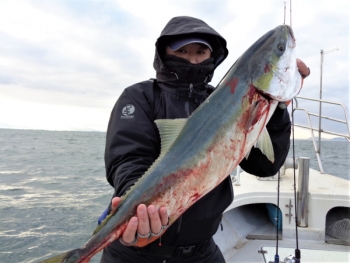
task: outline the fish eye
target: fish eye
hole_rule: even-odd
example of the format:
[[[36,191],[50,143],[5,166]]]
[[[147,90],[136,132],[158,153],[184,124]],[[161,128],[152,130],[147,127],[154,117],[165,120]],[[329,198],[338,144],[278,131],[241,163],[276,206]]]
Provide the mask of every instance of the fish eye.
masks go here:
[[[277,49],[279,50],[277,51],[284,52],[285,50],[285,46],[282,44],[278,44]]]

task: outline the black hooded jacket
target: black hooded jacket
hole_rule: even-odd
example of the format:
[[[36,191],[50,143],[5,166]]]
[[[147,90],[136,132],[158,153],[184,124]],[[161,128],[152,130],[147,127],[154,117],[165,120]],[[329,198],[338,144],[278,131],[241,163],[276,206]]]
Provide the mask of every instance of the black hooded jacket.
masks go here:
[[[142,82],[126,88],[117,101],[111,115],[107,133],[105,153],[106,176],[108,181],[115,189],[115,196],[122,196],[125,192],[151,165],[156,159],[160,152],[160,139],[158,130],[153,120],[164,119],[186,118],[206,99],[213,89],[208,83],[212,78],[214,70],[228,55],[225,39],[203,21],[190,17],[174,17],[165,27],[157,41],[154,63],[154,67],[156,71],[156,79]],[[233,199],[232,183],[229,177],[185,212],[166,232],[162,237],[162,243],[166,245],[185,246],[201,243],[212,237],[219,226],[222,214]],[[270,176],[276,174],[286,158],[289,148],[290,122],[287,110],[277,109],[267,126],[274,146],[276,161],[272,163],[257,149],[253,148],[248,159],[241,162],[241,167],[247,172],[261,176]],[[194,66],[184,60],[165,55],[166,42],[175,37],[187,34],[194,34],[206,39],[213,48],[212,57],[208,60]],[[115,241],[106,249],[118,250],[117,254],[123,254],[122,250],[131,248],[118,246]]]

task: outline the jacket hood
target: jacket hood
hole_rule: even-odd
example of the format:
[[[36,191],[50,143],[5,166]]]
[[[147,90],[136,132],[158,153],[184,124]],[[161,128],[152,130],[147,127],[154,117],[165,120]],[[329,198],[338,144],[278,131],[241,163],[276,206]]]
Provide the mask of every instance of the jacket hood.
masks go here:
[[[179,16],[171,19],[165,26],[155,44],[156,48],[153,66],[157,73],[157,80],[166,82],[176,80],[177,77],[164,63],[165,52],[166,46],[171,40],[180,36],[188,35],[195,36],[202,38],[209,42],[213,49],[211,57],[213,61],[213,66],[209,76],[205,79],[207,84],[212,78],[214,70],[224,61],[228,54],[228,50],[226,46],[226,40],[217,32],[202,20],[196,18],[185,16]]]

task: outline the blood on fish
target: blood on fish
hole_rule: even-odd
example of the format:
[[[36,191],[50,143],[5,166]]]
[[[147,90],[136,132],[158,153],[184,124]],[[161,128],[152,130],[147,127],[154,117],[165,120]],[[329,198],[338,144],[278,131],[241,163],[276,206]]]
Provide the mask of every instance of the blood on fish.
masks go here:
[[[248,87],[247,95],[249,99],[249,103],[252,104],[252,103],[254,96],[257,92],[255,86],[252,84],[250,84],[249,89]]]
[[[272,66],[271,66],[267,64],[266,64],[264,69],[264,73],[267,73],[271,71]]]
[[[239,81],[239,79],[237,78],[231,78],[233,79],[229,80],[227,84],[230,88],[231,94],[234,94],[236,88]]]
[[[248,130],[246,131],[249,132],[253,129],[255,124],[260,120],[263,115],[264,117],[264,114],[263,113],[259,111],[257,115],[253,115],[255,116],[251,119],[250,120],[250,126]]]
[[[198,200],[201,196],[200,194],[196,193],[194,194],[189,198],[193,199],[191,200],[194,201]]]
[[[159,184],[163,186],[157,189],[157,195],[161,195],[164,191],[164,187],[166,187],[173,186],[177,184],[180,185],[179,182],[189,180],[198,180],[193,178],[194,177],[201,177],[202,173],[207,170],[209,169],[211,163],[211,159],[208,155],[207,161],[203,162],[199,165],[194,167],[194,168],[181,169],[163,178],[161,183]],[[176,189],[173,193],[173,195],[177,195]],[[216,150],[214,149],[210,149],[214,151]],[[197,191],[196,189],[195,192]]]

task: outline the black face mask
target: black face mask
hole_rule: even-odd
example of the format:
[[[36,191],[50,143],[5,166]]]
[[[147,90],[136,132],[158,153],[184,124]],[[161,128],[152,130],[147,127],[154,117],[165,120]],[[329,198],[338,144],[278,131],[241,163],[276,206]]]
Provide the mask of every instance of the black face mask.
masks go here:
[[[193,64],[185,59],[172,55],[164,55],[163,62],[167,69],[177,76],[177,78],[180,82],[184,82],[190,84],[196,85],[200,85],[207,84],[211,80],[213,71],[215,66],[214,65],[214,59],[210,58],[198,64]]]

